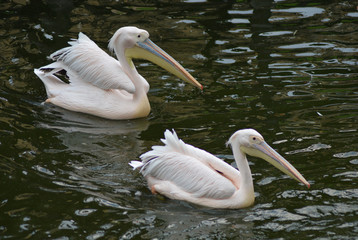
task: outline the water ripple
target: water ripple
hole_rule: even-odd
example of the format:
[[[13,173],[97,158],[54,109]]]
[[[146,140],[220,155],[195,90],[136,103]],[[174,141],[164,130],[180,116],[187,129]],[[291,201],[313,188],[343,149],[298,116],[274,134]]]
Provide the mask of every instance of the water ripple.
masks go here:
[[[334,48],[336,45],[332,43],[324,42],[309,42],[305,43],[300,43],[296,44],[284,45],[277,47],[280,49],[300,49],[313,48],[317,49],[317,48],[321,49],[325,49]]]
[[[98,210],[96,209],[79,209],[81,210],[76,210],[75,213],[77,216],[87,216],[92,213]]]
[[[354,151],[348,151],[350,152],[338,153],[334,154],[333,156],[337,158],[343,158],[356,157],[358,156],[358,152]]]
[[[288,154],[294,154],[308,152],[313,152],[318,150],[327,149],[331,148],[331,146],[326,144],[318,143],[316,144],[314,144],[306,148],[295,150],[287,152],[285,153]]]
[[[358,112],[357,9],[353,1],[322,1],[318,2],[278,0],[273,2],[253,1],[177,1],[173,4],[166,1],[61,1],[60,7],[52,1],[32,1],[19,0],[1,2],[0,75],[0,193],[0,238],[9,239],[273,239],[355,239],[358,232],[357,152]],[[153,41],[173,56],[205,86],[202,93],[151,63],[134,60],[139,73],[152,85],[149,94],[152,110],[148,118],[135,121],[110,121],[41,104],[46,98],[46,92],[42,83],[33,73],[33,69],[49,63],[48,55],[64,46],[82,30],[104,49],[114,31],[127,22],[148,30]],[[186,141],[222,157],[235,167],[231,150],[223,146],[233,131],[251,126],[260,131],[268,142],[273,143],[279,152],[290,154],[289,159],[313,185],[309,190],[291,180],[281,181],[281,172],[267,170],[266,162],[249,161],[253,173],[256,199],[255,205],[247,209],[233,210],[208,209],[151,194],[144,179],[129,168],[128,161],[133,160],[159,142],[164,130],[174,128]]]
[[[312,17],[315,15],[324,13],[325,10],[321,8],[315,7],[293,7],[295,8],[279,9],[273,9],[272,12],[275,13],[290,13],[293,15],[289,15],[284,17],[280,17],[274,16],[270,18],[270,21],[274,22],[279,21],[283,21],[281,20],[287,21],[291,20],[295,18],[307,18]]]
[[[60,224],[58,228],[59,229],[69,230],[73,230],[78,229],[77,223],[73,220],[63,220]]]

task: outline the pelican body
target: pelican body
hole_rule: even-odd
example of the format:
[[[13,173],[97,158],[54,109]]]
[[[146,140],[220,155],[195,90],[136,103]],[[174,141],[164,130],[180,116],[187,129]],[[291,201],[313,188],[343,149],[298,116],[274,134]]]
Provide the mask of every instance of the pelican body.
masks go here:
[[[139,168],[146,179],[153,194],[158,193],[172,199],[182,200],[199,205],[214,208],[230,208],[232,209],[250,207],[254,202],[254,188],[251,173],[247,159],[246,154],[264,159],[294,179],[304,184],[309,188],[310,184],[305,179],[292,165],[266,143],[263,138],[256,130],[250,129],[244,129],[236,132],[229,139],[228,144],[231,145],[236,163],[239,170],[236,169],[222,160],[207,152],[191,145],[187,144],[180,140],[175,132],[165,131],[165,139],[161,139],[165,146],[153,146],[151,151],[143,154],[140,157],[142,161],[131,161],[130,164],[134,169]]]
[[[132,61],[133,58],[139,58],[149,60],[165,69],[181,79],[194,85],[202,90],[202,85],[185,70],[180,64],[164,51],[152,42],[147,31],[133,27],[123,27],[118,29],[110,40],[108,46],[110,50],[114,52],[118,60],[110,56],[102,50],[91,40],[84,33],[79,33],[78,39],[69,42],[70,46],[59,50],[49,56],[54,62],[39,69],[34,69],[35,74],[41,79],[45,86],[48,98],[45,102],[53,104],[72,111],[85,113],[109,119],[131,119],[145,117],[150,113],[150,105],[147,97],[147,93],[149,89],[149,84],[137,71]],[[70,83],[63,81],[57,76],[64,72]]]

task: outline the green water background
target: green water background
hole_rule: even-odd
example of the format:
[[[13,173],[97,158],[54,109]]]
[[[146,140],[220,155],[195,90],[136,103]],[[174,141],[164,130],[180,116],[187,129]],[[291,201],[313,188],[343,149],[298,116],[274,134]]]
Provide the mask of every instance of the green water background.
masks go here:
[[[358,20],[357,1],[293,1],[287,0],[267,1],[83,1],[35,1],[17,0],[0,2],[0,239],[288,239],[355,239],[358,235],[358,37]],[[152,110],[148,118],[130,121],[111,121],[68,111],[49,105],[43,105],[46,95],[43,83],[33,74],[33,69],[51,63],[47,56],[64,46],[81,31],[105,49],[109,39],[118,27],[132,25],[148,30],[153,41],[170,54],[204,85],[204,91],[200,92],[151,63],[144,61],[135,61],[138,71],[150,82],[149,98]],[[268,143],[292,163],[311,184],[311,189],[307,189],[260,159],[249,158],[254,180],[256,200],[254,207],[238,210],[221,210],[209,209],[152,195],[141,175],[132,171],[127,163],[159,143],[165,129],[174,129],[185,142],[207,150],[233,165],[233,157],[230,149],[225,147],[225,142],[235,130],[248,127],[255,128],[263,135]]]

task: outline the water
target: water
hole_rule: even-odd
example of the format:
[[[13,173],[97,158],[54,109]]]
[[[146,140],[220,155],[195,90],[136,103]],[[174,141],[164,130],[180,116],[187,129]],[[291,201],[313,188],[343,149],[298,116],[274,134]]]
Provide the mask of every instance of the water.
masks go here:
[[[155,1],[34,1],[16,0],[1,3],[0,56],[0,239],[232,239],[354,239],[358,234],[358,142],[358,14],[356,1],[228,1],[179,1],[175,2]],[[203,93],[179,80],[153,64],[143,61],[136,61],[138,71],[152,84],[149,94],[152,110],[148,118],[131,121],[109,121],[41,104],[46,98],[45,88],[32,70],[51,62],[46,58],[54,51],[67,45],[67,41],[83,31],[104,49],[113,32],[124,25],[135,25],[149,31],[152,40],[183,64],[204,86]],[[307,189],[259,159],[249,158],[254,178],[256,201],[254,207],[238,210],[223,210],[209,209],[152,195],[141,175],[131,170],[127,163],[160,142],[165,129],[175,128],[179,136],[186,142],[214,153],[229,163],[233,163],[232,151],[224,144],[235,130],[251,126],[258,130],[274,148],[288,159],[311,183],[311,189]]]

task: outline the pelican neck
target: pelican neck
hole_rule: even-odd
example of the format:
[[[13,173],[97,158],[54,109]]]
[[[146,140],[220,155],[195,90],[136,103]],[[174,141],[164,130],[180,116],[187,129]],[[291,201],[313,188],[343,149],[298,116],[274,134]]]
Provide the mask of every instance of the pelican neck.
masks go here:
[[[234,158],[238,168],[240,172],[240,186],[239,190],[247,192],[247,191],[252,192],[254,192],[253,182],[252,177],[251,170],[248,163],[246,156],[246,155],[240,148],[240,146],[232,146]]]

